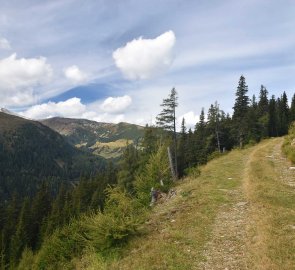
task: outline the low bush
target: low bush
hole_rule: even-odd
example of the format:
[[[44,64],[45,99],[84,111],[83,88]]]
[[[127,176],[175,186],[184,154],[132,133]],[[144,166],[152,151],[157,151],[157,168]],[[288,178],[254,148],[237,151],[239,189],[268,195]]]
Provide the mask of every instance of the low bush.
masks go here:
[[[295,164],[295,122],[290,126],[288,134],[285,138],[284,142],[282,146],[282,149],[284,153],[291,162]]]

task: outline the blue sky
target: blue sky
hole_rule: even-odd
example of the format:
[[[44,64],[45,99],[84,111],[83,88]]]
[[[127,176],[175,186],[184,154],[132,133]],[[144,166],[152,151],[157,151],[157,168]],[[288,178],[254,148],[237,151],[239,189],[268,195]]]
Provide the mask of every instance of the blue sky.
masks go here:
[[[290,100],[295,88],[295,1],[256,0],[224,1],[214,0],[210,1],[202,0],[187,1],[183,0],[116,1],[90,0],[85,1],[63,0],[40,1],[26,0],[0,0],[0,106],[20,113],[27,117],[35,119],[57,116],[86,118],[98,121],[112,122],[125,121],[144,125],[153,121],[161,109],[159,105],[174,86],[179,93],[179,106],[177,112],[179,120],[184,116],[188,125],[192,127],[197,120],[202,107],[206,109],[217,100],[224,111],[231,113],[234,100],[234,95],[240,75],[243,74],[249,87],[249,96],[259,93],[260,85],[265,85],[270,94],[279,95],[285,90]]]

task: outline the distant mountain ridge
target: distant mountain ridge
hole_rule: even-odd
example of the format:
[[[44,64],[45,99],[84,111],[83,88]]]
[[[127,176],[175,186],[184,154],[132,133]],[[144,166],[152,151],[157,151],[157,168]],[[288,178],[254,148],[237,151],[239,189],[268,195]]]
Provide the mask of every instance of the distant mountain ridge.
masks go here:
[[[78,148],[82,148],[105,158],[117,158],[121,156],[125,148],[128,143],[136,143],[143,137],[144,129],[142,126],[122,122],[118,124],[99,122],[83,119],[76,119],[56,117],[48,119],[42,120],[40,122],[49,127],[65,137],[70,143]]]

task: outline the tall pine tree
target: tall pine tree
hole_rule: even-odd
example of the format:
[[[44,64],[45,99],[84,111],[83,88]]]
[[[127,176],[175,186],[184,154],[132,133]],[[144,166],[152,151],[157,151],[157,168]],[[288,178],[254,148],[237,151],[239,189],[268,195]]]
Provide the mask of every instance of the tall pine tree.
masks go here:
[[[178,176],[177,167],[177,152],[176,131],[176,108],[178,105],[177,101],[178,99],[177,93],[175,88],[172,88],[172,89],[168,97],[169,98],[164,99],[161,105],[163,108],[162,112],[157,116],[157,125],[165,130],[166,130],[172,133],[173,141],[174,163],[174,170],[176,179]]]
[[[242,75],[240,78],[237,89],[235,103],[233,108],[234,110],[233,115],[233,119],[237,134],[238,140],[238,142],[241,148],[243,146],[247,131],[247,115],[249,107],[249,98],[247,95],[248,91],[248,87],[246,84],[245,77]]]
[[[290,122],[291,122],[295,121],[295,93],[292,98],[290,110]]]

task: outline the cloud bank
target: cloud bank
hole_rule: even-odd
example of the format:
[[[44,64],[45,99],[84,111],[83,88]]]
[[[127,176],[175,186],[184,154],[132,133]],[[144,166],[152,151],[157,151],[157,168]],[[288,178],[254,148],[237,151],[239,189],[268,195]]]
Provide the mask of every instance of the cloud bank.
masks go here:
[[[24,111],[19,114],[23,116],[32,119],[44,119],[54,117],[83,118],[92,120],[97,121],[105,121],[110,122],[117,123],[125,119],[124,111],[129,107],[132,102],[132,98],[126,95],[121,97],[110,97],[102,101],[98,101],[87,105],[82,103],[80,98],[75,97],[59,102],[51,102],[51,101],[39,105],[35,105]]]
[[[176,40],[175,35],[173,31],[168,31],[159,36],[154,39],[143,39],[142,37],[133,40],[129,42],[123,47],[119,48],[113,52],[113,58],[117,67],[118,67],[126,78],[132,80],[143,79],[147,79],[153,76],[163,72],[167,70],[171,65],[173,61],[173,48]]]
[[[65,101],[54,103],[56,102],[51,102],[45,103],[38,105],[33,106],[24,112],[20,114],[24,116],[33,119],[43,119],[57,116],[66,117],[76,117],[82,114],[86,111],[86,105],[82,104],[80,99],[75,97]]]
[[[10,106],[27,105],[33,103],[35,98],[33,88],[37,88],[37,87],[47,83],[51,80],[53,72],[51,66],[46,62],[46,58],[42,57],[36,58],[23,58],[17,59],[16,53],[4,59],[0,60],[0,105],[5,107]]]

